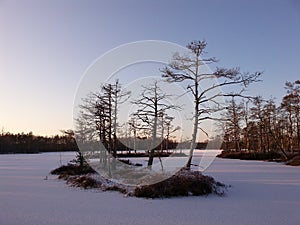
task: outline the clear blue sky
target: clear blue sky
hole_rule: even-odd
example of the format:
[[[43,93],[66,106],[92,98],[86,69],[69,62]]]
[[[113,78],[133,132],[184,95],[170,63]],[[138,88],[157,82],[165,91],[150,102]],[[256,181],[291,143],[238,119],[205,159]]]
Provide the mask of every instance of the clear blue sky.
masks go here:
[[[207,50],[210,56],[215,56],[220,59],[219,65],[227,67],[240,66],[243,71],[264,70],[263,83],[253,85],[249,93],[266,97],[273,96],[280,100],[284,93],[284,84],[287,80],[292,81],[299,79],[300,63],[300,5],[299,1],[276,0],[264,1],[247,0],[225,1],[200,0],[192,1],[178,1],[174,0],[166,1],[153,0],[101,1],[50,0],[46,1],[12,0],[0,0],[0,128],[13,132],[27,132],[32,131],[36,134],[49,135],[59,133],[60,129],[72,128],[72,113],[74,96],[81,77],[88,66],[98,57],[114,47],[128,42],[151,39],[169,41],[184,45],[190,41],[206,39],[208,43]]]

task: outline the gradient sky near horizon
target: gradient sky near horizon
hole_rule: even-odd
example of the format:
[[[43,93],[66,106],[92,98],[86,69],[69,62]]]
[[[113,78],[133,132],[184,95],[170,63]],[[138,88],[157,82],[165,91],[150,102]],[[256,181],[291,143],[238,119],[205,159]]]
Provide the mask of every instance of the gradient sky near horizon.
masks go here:
[[[266,98],[275,97],[280,101],[285,92],[284,87],[285,81],[294,81],[300,78],[300,1],[275,0],[265,1],[254,0],[250,1],[246,0],[194,0],[167,0],[163,1],[155,0],[98,1],[94,0],[79,1],[69,0],[0,0],[0,128],[14,133],[31,131],[35,134],[46,135],[58,134],[60,129],[72,129],[72,114],[74,97],[81,78],[88,67],[95,59],[111,49],[129,42],[144,40],[161,40],[173,42],[183,46],[192,40],[200,40],[204,39],[208,42],[207,51],[209,56],[214,56],[220,59],[219,66],[230,67],[240,66],[242,71],[264,71],[263,82],[255,84],[249,88],[249,94],[260,95]]]

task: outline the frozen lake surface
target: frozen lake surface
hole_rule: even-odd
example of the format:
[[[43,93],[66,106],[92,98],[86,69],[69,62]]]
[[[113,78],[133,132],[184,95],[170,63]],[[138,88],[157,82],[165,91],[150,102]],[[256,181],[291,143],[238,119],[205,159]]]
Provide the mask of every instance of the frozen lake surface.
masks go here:
[[[139,225],[148,224],[154,225],[183,224],[224,225],[251,225],[255,224],[264,225],[300,225],[300,167],[290,167],[276,163],[272,163],[253,161],[245,161],[226,159],[216,159],[204,174],[213,176],[216,180],[232,185],[225,197],[220,197],[212,195],[207,197],[184,197],[168,199],[139,199],[131,197],[125,197],[121,194],[114,192],[102,192],[95,190],[84,190],[68,187],[64,182],[59,180],[54,176],[49,175],[49,171],[59,166],[61,162],[65,163],[74,158],[74,153],[46,153],[31,155],[0,155],[0,225],[116,225],[122,224]],[[48,180],[43,179],[48,175]]]

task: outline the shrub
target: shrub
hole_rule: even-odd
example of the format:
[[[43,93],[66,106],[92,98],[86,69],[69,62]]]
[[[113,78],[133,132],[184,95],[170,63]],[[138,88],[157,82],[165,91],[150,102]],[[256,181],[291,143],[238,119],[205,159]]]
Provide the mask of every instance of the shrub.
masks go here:
[[[67,164],[69,165],[64,165],[58,168],[51,171],[50,173],[54,175],[59,175],[63,178],[64,176],[68,176],[81,175],[92,173],[96,173],[88,164],[84,164],[83,166],[72,164]]]
[[[181,196],[187,196],[192,195],[196,196],[203,195],[207,195],[211,193],[215,193],[219,195],[223,195],[225,190],[221,190],[225,185],[215,181],[212,177],[203,175],[198,171],[192,171],[187,169],[183,169],[171,177],[165,180],[155,184],[148,185],[137,187],[135,189],[133,195],[137,197],[156,198],[162,197]]]

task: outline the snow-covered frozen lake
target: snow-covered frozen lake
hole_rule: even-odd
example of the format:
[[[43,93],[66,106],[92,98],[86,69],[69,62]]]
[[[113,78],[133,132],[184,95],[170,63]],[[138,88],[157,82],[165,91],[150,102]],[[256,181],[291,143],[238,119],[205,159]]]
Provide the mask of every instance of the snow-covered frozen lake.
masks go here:
[[[110,225],[118,225],[122,224],[139,225],[147,224],[156,225],[182,225],[186,224],[219,225],[300,225],[300,167],[290,167],[275,163],[251,161],[243,161],[227,159],[216,159],[210,167],[204,173],[212,176],[216,179],[232,186],[225,197],[212,196],[204,197],[186,197],[154,200],[125,197],[121,194],[114,192],[102,192],[94,190],[84,190],[68,187],[63,181],[57,180],[55,176],[49,175],[49,171],[59,166],[61,162],[66,163],[74,157],[74,153],[46,153],[33,155],[0,155],[0,225]],[[48,175],[48,180],[43,179]]]

